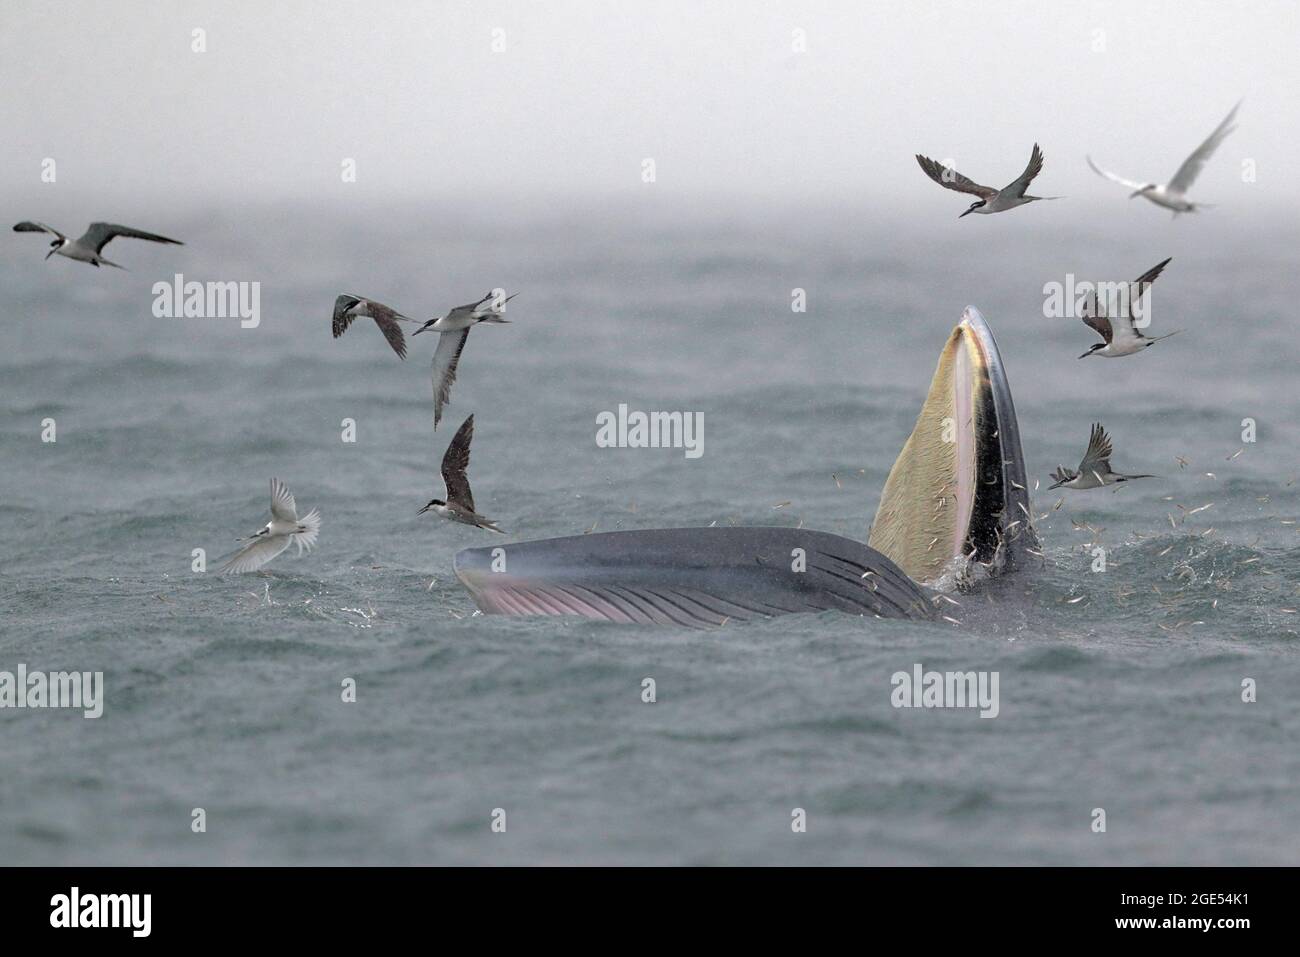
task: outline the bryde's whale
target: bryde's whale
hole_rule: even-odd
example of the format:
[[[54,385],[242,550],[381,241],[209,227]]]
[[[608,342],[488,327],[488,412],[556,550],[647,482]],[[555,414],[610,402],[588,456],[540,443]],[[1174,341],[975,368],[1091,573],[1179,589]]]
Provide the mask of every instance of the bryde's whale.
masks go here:
[[[1014,569],[1035,544],[1017,421],[1002,361],[988,326],[978,310],[969,306],[946,342],[917,423],[889,473],[867,545],[826,532],[776,527],[702,527],[608,532],[461,550],[454,558],[455,573],[484,613],[513,615],[571,615],[622,622],[706,626],[793,613],[833,610],[885,618],[939,618],[929,589],[958,587],[979,572],[994,574]]]

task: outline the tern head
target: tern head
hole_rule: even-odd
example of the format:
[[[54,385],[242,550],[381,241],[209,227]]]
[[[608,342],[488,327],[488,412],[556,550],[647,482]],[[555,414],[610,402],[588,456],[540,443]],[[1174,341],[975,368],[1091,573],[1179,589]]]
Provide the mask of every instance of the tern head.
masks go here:
[[[987,201],[981,199],[972,203],[970,207],[966,211],[959,215],[959,219],[985,206]]]
[[[1106,344],[1104,343],[1095,343],[1083,354],[1078,357],[1080,359],[1088,356],[1104,348]]]
[[[1152,189],[1154,189],[1156,184],[1149,183],[1144,185],[1139,189],[1130,194],[1129,199],[1135,198]]]
[[[56,252],[63,245],[68,241],[57,237],[55,240],[51,241],[50,245],[51,247],[45,258],[46,260]]]
[[[445,501],[434,498],[418,511],[417,514],[422,514],[427,511],[436,506],[445,506]]]
[[[442,318],[441,316],[436,316],[427,321],[418,329],[413,332],[412,335],[417,335],[424,331],[428,330],[430,328]]]
[[[1054,489],[1059,487],[1074,479],[1076,476],[1070,473],[1058,464],[1057,470],[1050,474],[1052,478],[1056,479],[1055,483],[1049,486],[1049,489]]]

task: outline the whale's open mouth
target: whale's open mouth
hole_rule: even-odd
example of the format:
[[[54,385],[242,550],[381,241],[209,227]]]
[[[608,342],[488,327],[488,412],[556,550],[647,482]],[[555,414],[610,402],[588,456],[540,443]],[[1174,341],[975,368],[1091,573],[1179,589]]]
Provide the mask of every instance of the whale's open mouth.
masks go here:
[[[918,582],[943,586],[946,576],[978,567],[994,572],[1015,568],[1024,550],[1035,546],[1016,416],[1001,359],[987,325],[977,309],[969,306],[946,342],[917,423],[887,478],[868,545],[807,528],[687,528],[609,532],[462,550],[455,557],[455,572],[483,612],[514,615],[573,615],[614,621],[701,626],[800,612],[833,610],[889,618],[937,618],[930,595]]]
[[[916,581],[936,583],[963,562],[974,562],[993,572],[1014,566],[1026,547],[1035,548],[1023,459],[1014,406],[1001,358],[986,322],[975,307],[968,307],[944,346],[931,386],[913,431],[887,478],[868,544],[888,556]]]

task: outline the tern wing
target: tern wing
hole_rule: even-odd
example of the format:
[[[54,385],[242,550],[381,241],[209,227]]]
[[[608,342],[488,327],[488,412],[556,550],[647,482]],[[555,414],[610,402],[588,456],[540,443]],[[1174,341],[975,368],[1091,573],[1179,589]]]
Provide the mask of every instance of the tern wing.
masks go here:
[[[1036,142],[1032,149],[1030,159],[1027,166],[1020,176],[1001,191],[1009,196],[1016,197],[1023,196],[1030,183],[1041,171],[1045,159],[1039,146]]]
[[[66,239],[67,237],[57,230],[45,224],[31,221],[24,221],[16,224],[12,229],[16,232],[44,232],[52,234],[61,239]]]
[[[1147,291],[1155,280],[1162,272],[1165,267],[1173,259],[1170,257],[1155,266],[1139,277],[1130,285],[1129,294],[1129,311],[1132,312],[1133,306]]]
[[[1136,288],[1131,291],[1135,297],[1145,293],[1147,289],[1162,272],[1166,265],[1173,260],[1171,256],[1150,269],[1135,280],[1133,284]]]
[[[1094,472],[1104,475],[1110,473],[1109,458],[1112,453],[1112,445],[1109,437],[1100,423],[1096,423],[1092,427],[1089,444],[1079,467],[1079,474],[1086,474]]]
[[[295,498],[285,484],[277,478],[271,478],[271,511],[274,518],[286,522],[297,522]]]
[[[384,313],[372,313],[372,317],[385,337],[390,346],[402,360],[406,358],[406,342],[396,314],[386,309]]]
[[[441,466],[441,473],[446,486],[448,503],[458,505],[472,513],[475,509],[467,474],[473,430],[473,414],[471,414],[458,430],[444,455]]]
[[[332,330],[334,338],[339,338],[350,326],[356,316],[349,311],[365,301],[362,298],[347,294],[340,294],[335,301],[332,317]]]
[[[1086,160],[1091,169],[1098,174],[1129,189],[1138,190],[1142,189],[1150,184],[1138,182],[1124,178],[1118,175],[1100,168],[1092,161],[1090,156],[1086,156]]]
[[[1113,335],[1112,324],[1099,303],[1095,290],[1092,290],[1088,295],[1083,304],[1080,317],[1084,323],[1101,335],[1107,344],[1111,342]]]
[[[347,294],[337,296],[332,317],[333,336],[337,338],[347,331],[354,319],[360,316],[368,316],[373,319],[390,345],[400,358],[405,359],[407,348],[405,338],[399,323],[403,321],[415,322],[408,317],[379,302]]]
[[[479,314],[480,307],[487,303],[494,297],[490,290],[484,297],[475,302],[457,306],[452,308],[447,314],[446,319],[451,320],[477,317]]]
[[[1077,473],[1073,472],[1058,464],[1056,471],[1050,473],[1050,477],[1055,481],[1056,485],[1060,485],[1070,481],[1077,477]]]
[[[91,223],[87,231],[76,241],[81,245],[93,249],[98,254],[109,241],[118,236],[147,240],[160,243],[184,245],[179,241],[155,234],[120,225],[101,222]]]
[[[1236,127],[1232,125],[1241,102],[1239,102],[1213,132],[1181,165],[1168,185],[1170,190],[1185,193],[1191,186],[1198,175],[1221,143]]]
[[[289,547],[292,536],[268,536],[260,537],[248,543],[228,559],[221,567],[220,572],[246,573],[260,569]]]
[[[948,189],[975,195],[986,200],[995,195],[997,190],[978,184],[954,170],[944,166],[940,163],[917,153],[916,159],[923,171],[936,183]]]
[[[1119,345],[1127,341],[1138,338],[1138,334],[1135,329],[1131,306],[1127,311],[1123,311],[1107,320],[1111,326],[1112,332],[1108,342],[1114,342]]]
[[[305,550],[310,552],[316,544],[321,525],[321,518],[318,509],[314,508],[300,520],[300,525],[305,528],[304,532],[294,533],[289,536],[291,542],[297,546],[299,556]]]
[[[470,326],[463,329],[441,333],[439,341],[432,360],[432,378],[435,408],[435,430],[440,420],[443,407],[449,400],[450,390],[456,378],[457,365],[469,333]]]

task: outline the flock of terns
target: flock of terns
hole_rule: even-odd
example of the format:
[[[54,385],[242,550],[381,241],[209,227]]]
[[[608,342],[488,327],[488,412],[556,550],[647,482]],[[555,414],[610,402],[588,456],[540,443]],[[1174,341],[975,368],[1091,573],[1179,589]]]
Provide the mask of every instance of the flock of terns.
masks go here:
[[[1122,357],[1139,353],[1158,341],[1176,334],[1179,330],[1155,337],[1146,336],[1135,324],[1133,309],[1172,258],[1167,258],[1129,284],[1127,303],[1110,316],[1094,290],[1085,300],[1079,318],[1103,338],[1080,356]],[[1098,167],[1089,155],[1086,162],[1097,174],[1131,189],[1130,199],[1142,196],[1157,205],[1172,210],[1174,215],[1193,212],[1210,204],[1191,202],[1185,195],[1221,143],[1233,130],[1240,101],[1197,149],[1181,165],[1167,184],[1131,181]],[[989,214],[1003,212],[1038,200],[1063,198],[1027,195],[1028,186],[1041,171],[1045,159],[1038,144],[1034,144],[1028,165],[1019,177],[1000,190],[981,185],[951,168],[918,153],[915,158],[927,176],[942,187],[978,197],[958,218],[974,213]],[[1059,465],[1051,477],[1056,481],[1050,488],[1090,489],[1156,476],[1113,472],[1110,465],[1112,442],[1100,423],[1093,424],[1089,443],[1077,471]]]
[[[432,361],[435,431],[441,419],[470,330],[479,323],[506,323],[505,306],[513,298],[496,289],[475,302],[462,305],[422,323],[372,299],[346,294],[337,297],[332,316],[333,337],[340,338],[357,318],[372,318],[399,359],[406,358],[407,344],[401,323],[418,325],[412,336],[431,330],[440,334]],[[293,494],[280,479],[271,479],[271,519],[224,562],[220,571],[237,573],[257,571],[294,544],[300,554],[316,545],[322,518],[315,508],[299,519]],[[1132,309],[1171,260],[1167,258],[1131,283],[1127,304],[1110,316],[1094,291],[1085,301],[1080,319],[1104,339],[1080,356],[1122,357],[1136,354],[1177,331],[1149,338],[1136,327]],[[1036,143],[1024,172],[1001,190],[983,186],[939,162],[919,154],[915,158],[927,176],[942,187],[977,197],[961,215],[1002,213],[1036,201],[1062,198],[1030,196],[1026,190],[1043,169],[1044,155]],[[1132,181],[1100,168],[1087,156],[1088,165],[1098,174],[1131,190],[1130,199],[1140,196],[1179,215],[1208,205],[1187,200],[1187,191],[1220,144],[1233,129],[1239,102],[1206,140],[1182,164],[1167,184]],[[443,457],[441,468],[447,499],[432,498],[418,513],[431,511],[445,519],[501,533],[496,523],[477,513],[467,476],[474,421],[472,413],[458,429]],[[46,224],[25,220],[12,227],[17,232],[39,232],[54,236],[45,258],[56,255],[93,265],[125,268],[102,257],[103,248],[115,237],[135,238],[165,244],[183,245],[180,241],[127,226],[96,221],[76,240]],[[1091,489],[1154,476],[1116,473],[1110,466],[1112,443],[1100,422],[1092,426],[1090,440],[1077,471],[1058,465],[1051,488]]]
[[[435,431],[440,421],[470,329],[479,323],[506,323],[505,306],[514,296],[505,296],[503,291],[492,291],[474,303],[454,307],[444,316],[438,316],[421,323],[377,301],[349,294],[337,296],[332,316],[333,338],[340,338],[357,318],[372,318],[399,359],[406,359],[407,345],[401,322],[418,324],[412,335],[431,330],[441,334],[432,361]],[[314,547],[320,527],[320,517],[316,508],[299,520],[292,494],[278,478],[271,479],[271,521],[254,535],[242,540],[246,543],[220,567],[222,572],[242,573],[259,570],[291,545],[297,545],[299,554]],[[449,520],[504,534],[496,523],[477,512],[467,475],[473,431],[472,413],[456,432],[443,457],[440,470],[446,489],[446,499],[433,498],[416,513],[432,512]]]

